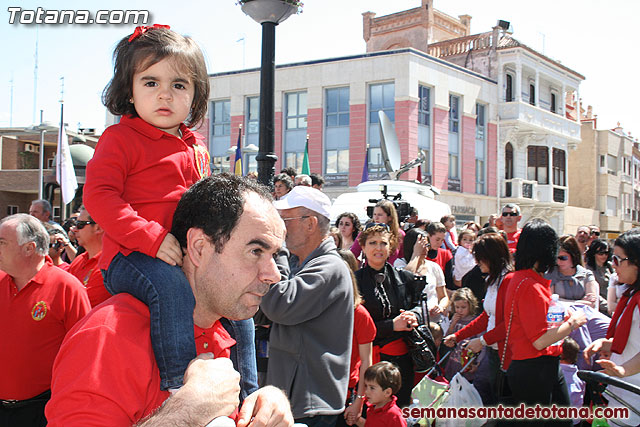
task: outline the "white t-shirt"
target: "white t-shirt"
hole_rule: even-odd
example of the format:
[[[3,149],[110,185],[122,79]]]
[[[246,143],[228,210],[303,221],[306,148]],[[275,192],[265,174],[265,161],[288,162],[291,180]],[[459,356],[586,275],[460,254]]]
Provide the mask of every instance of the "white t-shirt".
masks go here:
[[[455,257],[453,270],[454,280],[461,281],[464,275],[470,271],[476,264],[475,258],[469,250],[463,246],[458,246],[458,247],[455,253]]]
[[[635,356],[640,352],[640,310],[637,305],[634,310],[630,332],[625,349],[622,354],[612,353],[610,360],[619,365],[621,365]],[[640,408],[640,396],[636,394],[610,385],[607,387],[609,391],[633,406],[635,408]],[[633,411],[630,411],[630,419],[615,419],[609,420],[610,425],[629,426],[636,426],[640,424],[640,416],[636,415]],[[634,375],[622,378],[621,379],[636,386],[640,386],[640,373]],[[608,396],[609,402],[609,407],[626,407],[623,404]]]

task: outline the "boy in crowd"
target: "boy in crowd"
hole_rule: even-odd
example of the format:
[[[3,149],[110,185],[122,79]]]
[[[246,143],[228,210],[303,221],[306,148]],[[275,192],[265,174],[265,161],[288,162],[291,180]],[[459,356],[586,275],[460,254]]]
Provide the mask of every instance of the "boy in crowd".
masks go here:
[[[366,370],[364,375],[365,389],[365,394],[367,401],[367,418],[360,417],[355,424],[359,427],[387,427],[408,426],[404,418],[400,409],[396,403],[397,399],[395,395],[401,387],[401,375],[397,366],[390,362],[383,361],[373,365]]]

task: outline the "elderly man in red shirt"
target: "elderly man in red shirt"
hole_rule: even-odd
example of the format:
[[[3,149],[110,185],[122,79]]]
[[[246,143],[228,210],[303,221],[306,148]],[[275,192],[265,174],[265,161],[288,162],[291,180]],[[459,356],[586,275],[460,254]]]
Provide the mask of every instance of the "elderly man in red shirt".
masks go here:
[[[81,206],[76,223],[73,227],[79,245],[85,248],[85,252],[75,258],[69,267],[68,271],[82,282],[86,289],[92,307],[94,307],[112,296],[105,288],[101,271],[97,265],[101,255],[104,230],[93,220],[84,206]]]
[[[40,221],[34,217],[26,214],[17,214],[4,218],[0,223],[0,292],[0,342],[2,346],[0,353],[0,426],[43,426],[47,424],[44,414],[44,408],[50,396],[52,366],[64,337],[74,324],[90,311],[89,300],[80,282],[70,274],[55,266],[45,258],[50,242],[48,233]]]

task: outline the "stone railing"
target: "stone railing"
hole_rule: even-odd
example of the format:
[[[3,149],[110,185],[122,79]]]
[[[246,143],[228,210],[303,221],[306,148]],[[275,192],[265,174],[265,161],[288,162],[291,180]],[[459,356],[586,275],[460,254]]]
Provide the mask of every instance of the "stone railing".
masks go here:
[[[493,45],[493,32],[490,32],[453,39],[431,44],[428,47],[428,54],[439,58],[458,55],[466,53],[473,49],[474,51],[488,49]]]

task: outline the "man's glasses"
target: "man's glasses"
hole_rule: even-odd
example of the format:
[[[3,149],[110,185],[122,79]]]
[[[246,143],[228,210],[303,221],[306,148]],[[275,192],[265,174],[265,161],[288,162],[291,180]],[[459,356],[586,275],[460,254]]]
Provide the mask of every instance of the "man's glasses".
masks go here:
[[[556,257],[558,258],[557,259],[562,261],[566,261],[570,258],[566,255],[560,255]]]
[[[96,222],[92,220],[84,221],[82,221],[78,220],[77,222],[76,220],[75,228],[79,230],[83,229],[85,226],[90,225],[96,224]]]
[[[598,231],[591,231],[590,235],[591,233],[591,235],[600,236],[600,232]]]
[[[511,211],[513,212],[502,212],[502,217],[506,217],[508,216],[515,217],[519,215],[517,214],[519,213]]]
[[[305,215],[303,216],[287,218],[282,218],[283,221],[289,221],[297,219],[303,219],[308,218],[311,216],[309,215]]]
[[[372,223],[374,222],[367,224],[364,229],[365,230],[367,230],[373,227],[381,227],[386,230],[384,231],[389,231],[389,227],[388,224],[382,223]]]
[[[627,261],[630,259],[629,257],[623,258],[618,257],[620,256],[614,255],[612,257],[613,264],[616,266],[619,266],[623,261]]]

